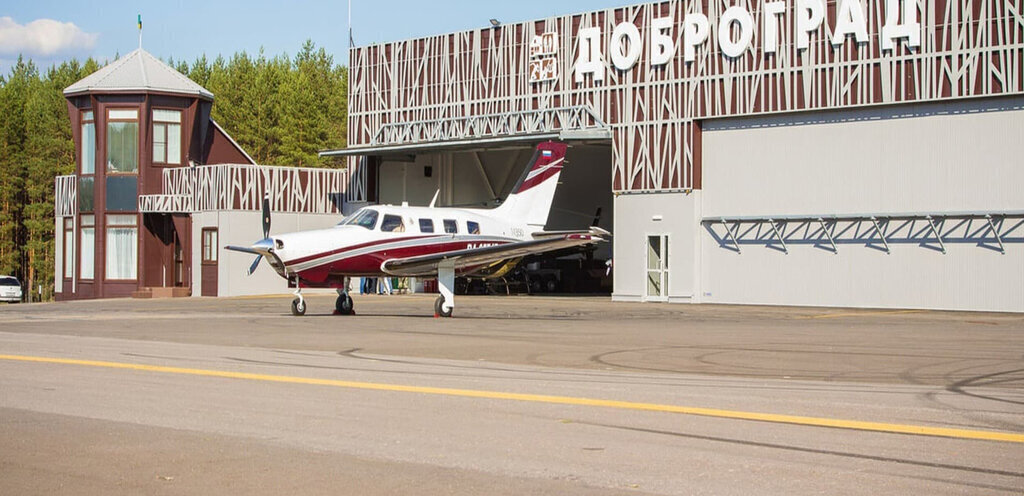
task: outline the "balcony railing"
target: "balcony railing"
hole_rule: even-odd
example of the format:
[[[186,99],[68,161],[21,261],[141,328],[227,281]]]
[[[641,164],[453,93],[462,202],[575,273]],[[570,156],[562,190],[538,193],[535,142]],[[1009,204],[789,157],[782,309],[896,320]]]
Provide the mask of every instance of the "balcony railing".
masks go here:
[[[78,209],[77,190],[77,176],[73,175],[68,175],[64,176],[57,176],[55,179],[55,192],[54,196],[56,217],[71,217],[75,215]]]
[[[323,169],[225,164],[176,168],[164,170],[163,194],[139,196],[139,210],[143,212],[180,213],[226,210],[260,211],[264,195],[269,195],[272,211],[283,212],[325,214],[342,213],[342,204],[347,186],[347,171],[339,169]]]
[[[140,195],[138,199],[138,208],[141,213],[190,213],[194,211],[192,198],[184,195],[174,195],[160,194],[158,195]]]

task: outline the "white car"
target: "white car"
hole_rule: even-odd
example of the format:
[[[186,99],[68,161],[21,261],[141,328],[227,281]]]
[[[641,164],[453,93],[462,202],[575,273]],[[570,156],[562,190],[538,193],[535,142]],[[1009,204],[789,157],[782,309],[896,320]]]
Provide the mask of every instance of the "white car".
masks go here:
[[[0,276],[0,302],[17,303],[21,302],[23,295],[21,285],[17,278],[10,276]]]

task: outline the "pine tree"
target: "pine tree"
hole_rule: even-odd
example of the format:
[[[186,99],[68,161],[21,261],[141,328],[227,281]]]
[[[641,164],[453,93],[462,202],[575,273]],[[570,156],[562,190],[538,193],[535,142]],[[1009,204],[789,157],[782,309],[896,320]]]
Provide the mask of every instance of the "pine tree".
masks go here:
[[[292,66],[294,70],[282,88],[283,111],[282,122],[284,130],[281,141],[282,161],[288,165],[310,167],[320,166],[324,163],[319,159],[317,153],[328,145],[331,135],[331,125],[329,121],[331,102],[336,96],[331,87],[333,80],[333,58],[322,48],[317,50],[311,40],[307,40],[300,51],[295,57]]]
[[[258,163],[265,164],[272,164],[277,163],[280,157],[280,137],[283,131],[280,126],[281,112],[281,87],[288,77],[290,70],[290,62],[286,56],[279,56],[268,59],[261,48],[256,64],[256,78],[253,90],[253,107],[255,123],[254,136],[253,156]]]
[[[62,90],[82,77],[82,69],[76,60],[50,69],[43,80],[36,80],[26,105],[26,157],[27,173],[26,194],[27,202],[24,208],[24,225],[27,237],[24,249],[25,269],[24,276],[30,292],[42,287],[42,300],[51,299],[54,279],[54,180],[55,176],[73,173],[75,166],[75,151]]]
[[[192,80],[201,86],[206,87],[208,85],[211,73],[211,69],[209,63],[205,54],[204,54],[193,63],[188,71],[181,72],[187,75]]]
[[[0,194],[0,208],[3,212],[0,216],[0,273],[14,274],[23,280],[27,267],[24,248],[27,235],[24,223],[25,207],[27,203],[26,185],[28,178],[26,143],[27,134],[26,123],[26,105],[34,84],[38,81],[38,71],[31,61],[26,62],[20,55],[4,85],[4,96],[0,110],[0,115],[4,115],[3,125],[0,129],[0,167],[3,171],[4,178]]]
[[[14,239],[15,216],[13,210],[16,204],[14,176],[15,172],[15,144],[10,142],[11,128],[11,121],[4,119],[0,119],[0,274],[12,274],[17,254],[15,250]],[[0,112],[5,112],[13,106],[13,89],[9,86],[7,77],[0,77]]]

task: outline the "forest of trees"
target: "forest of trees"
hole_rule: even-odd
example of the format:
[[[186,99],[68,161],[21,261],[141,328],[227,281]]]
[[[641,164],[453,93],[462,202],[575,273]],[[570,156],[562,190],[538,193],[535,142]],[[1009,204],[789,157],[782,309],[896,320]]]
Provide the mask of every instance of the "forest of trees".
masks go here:
[[[0,257],[0,275],[14,275],[22,281],[34,301],[52,299],[54,267],[54,177],[74,173],[76,159],[63,89],[105,65],[91,59],[81,62],[74,59],[43,70],[21,56],[7,74],[0,76]],[[168,64],[215,94],[212,116],[259,164],[311,167],[342,166],[316,157],[319,150],[341,148],[346,145],[347,68],[335,63],[332,56],[308,40],[295,56],[237,53],[229,58],[218,56],[211,62],[205,55],[191,62],[168,60]]]

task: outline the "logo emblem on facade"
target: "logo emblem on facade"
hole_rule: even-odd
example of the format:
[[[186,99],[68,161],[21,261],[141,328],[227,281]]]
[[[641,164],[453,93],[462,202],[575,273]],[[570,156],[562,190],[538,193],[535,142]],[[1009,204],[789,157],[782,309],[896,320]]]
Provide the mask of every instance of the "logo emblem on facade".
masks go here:
[[[540,35],[535,35],[530,42],[529,51],[530,55],[529,72],[529,79],[530,83],[536,83],[554,80],[558,77],[557,57],[558,47],[558,34],[555,32],[547,32]]]

